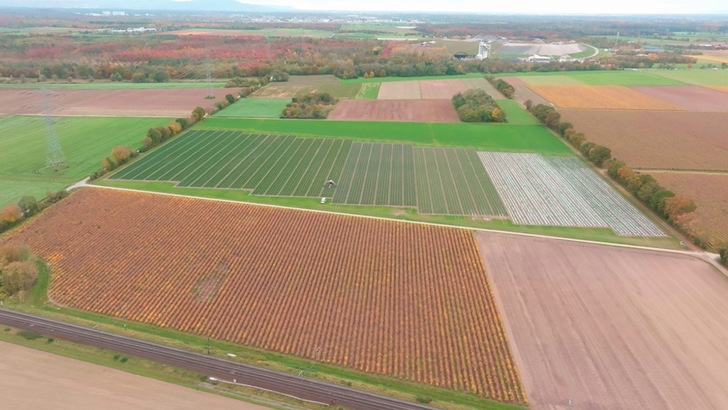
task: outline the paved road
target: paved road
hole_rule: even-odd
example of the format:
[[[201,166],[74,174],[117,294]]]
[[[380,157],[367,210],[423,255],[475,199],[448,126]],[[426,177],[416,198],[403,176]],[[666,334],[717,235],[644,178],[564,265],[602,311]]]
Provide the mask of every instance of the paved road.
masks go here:
[[[6,325],[39,333],[57,338],[93,346],[186,369],[224,380],[229,380],[293,396],[307,400],[355,409],[434,409],[433,407],[379,395],[346,387],[223,359],[98,330],[23,313],[0,309],[0,323]]]

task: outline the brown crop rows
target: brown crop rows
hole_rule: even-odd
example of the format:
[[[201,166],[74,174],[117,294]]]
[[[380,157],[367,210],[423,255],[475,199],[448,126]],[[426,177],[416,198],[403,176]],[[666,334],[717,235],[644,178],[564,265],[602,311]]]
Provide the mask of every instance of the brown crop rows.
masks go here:
[[[339,102],[327,119],[332,120],[361,121],[393,121],[416,122],[461,122],[451,101],[447,100],[345,100]]]
[[[533,91],[560,108],[599,109],[652,110],[684,110],[681,107],[623,86],[575,86],[529,86]]]
[[[13,238],[26,243],[50,263],[53,270],[50,298],[60,304],[265,349],[341,365],[359,370],[469,392],[500,401],[523,404],[525,398],[488,279],[471,231],[196,199],[84,188],[13,232]]]

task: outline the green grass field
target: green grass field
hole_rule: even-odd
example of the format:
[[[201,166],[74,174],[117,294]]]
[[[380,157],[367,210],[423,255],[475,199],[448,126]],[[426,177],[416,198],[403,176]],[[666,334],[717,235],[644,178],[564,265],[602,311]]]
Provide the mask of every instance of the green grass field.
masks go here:
[[[655,71],[656,74],[662,77],[690,84],[699,85],[728,85],[728,70],[665,70]],[[713,64],[717,64],[714,61]]]
[[[156,83],[111,82],[106,81],[84,82],[79,81],[75,83],[43,83],[31,82],[10,84],[4,83],[0,83],[0,88],[40,88],[55,89],[104,90],[109,89],[113,90],[120,89],[162,89],[185,88],[207,88],[207,82],[178,82]],[[222,88],[227,84],[224,82],[211,82],[212,88]]]
[[[67,160],[68,167],[59,171],[45,170],[46,148],[46,138],[45,125],[40,117],[12,116],[0,119],[0,188],[0,206],[17,200],[24,195],[33,195],[41,199],[47,189],[58,190],[87,176],[101,167],[100,160],[109,155],[112,148],[118,145],[124,145],[136,148],[145,137],[148,128],[168,124],[172,119],[135,118],[65,117],[59,120],[55,126],[59,141]]]
[[[584,85],[593,85],[656,86],[685,85],[685,82],[669,78],[661,75],[668,70],[622,70],[616,71],[584,71],[540,73],[498,74],[502,77],[509,76],[518,76],[531,85],[531,81],[535,81],[534,85],[573,85],[575,81]],[[557,76],[557,81],[550,83],[544,83],[545,79],[540,77]],[[558,83],[558,78],[566,83]]]
[[[244,98],[237,101],[218,113],[214,114],[214,117],[228,117],[251,118],[279,118],[283,109],[292,100],[288,99],[266,99]]]
[[[527,111],[515,100],[507,100],[497,100],[497,102],[505,111],[507,115],[507,124],[514,125],[540,125],[539,121]]]
[[[356,98],[359,99],[376,100],[378,96],[381,85],[380,81],[373,83],[366,83],[362,84],[359,92]]]
[[[421,80],[439,80],[443,79],[466,78],[483,78],[483,73],[467,73],[467,74],[447,76],[430,76],[408,77],[385,77],[363,78],[363,77],[352,79],[342,79],[339,81],[343,84],[354,84],[378,82],[410,81]]]
[[[293,134],[305,137],[337,137],[349,138],[364,142],[377,142],[410,143],[421,146],[466,147],[484,151],[517,152],[533,152],[548,155],[573,155],[572,151],[543,126],[536,125],[454,123],[373,122],[369,121],[337,121],[278,119],[234,119],[213,117],[196,126],[196,129],[221,130],[243,130],[250,132],[269,134]]]

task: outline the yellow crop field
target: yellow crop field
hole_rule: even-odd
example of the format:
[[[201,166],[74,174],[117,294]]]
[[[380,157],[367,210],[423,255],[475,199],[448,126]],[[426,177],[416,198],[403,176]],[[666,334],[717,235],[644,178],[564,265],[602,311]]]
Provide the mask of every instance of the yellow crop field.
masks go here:
[[[709,88],[726,93],[728,93],[728,86],[710,86],[706,88]]]
[[[684,111],[683,108],[624,86],[571,86],[529,86],[533,91],[560,108],[601,109],[644,110],[665,110]]]

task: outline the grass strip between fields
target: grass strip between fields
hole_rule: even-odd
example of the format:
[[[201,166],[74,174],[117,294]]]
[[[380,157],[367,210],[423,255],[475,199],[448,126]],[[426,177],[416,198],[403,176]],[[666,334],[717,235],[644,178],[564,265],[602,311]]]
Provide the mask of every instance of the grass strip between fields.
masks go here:
[[[297,120],[287,119],[283,120],[211,118],[196,126],[197,130],[243,130],[250,133],[291,134],[303,137],[321,137],[350,138],[364,142],[376,142],[409,143],[422,146],[468,147],[486,151],[539,153],[547,155],[574,155],[571,150],[544,127],[540,125],[455,123],[378,122],[370,121],[347,121]]]

